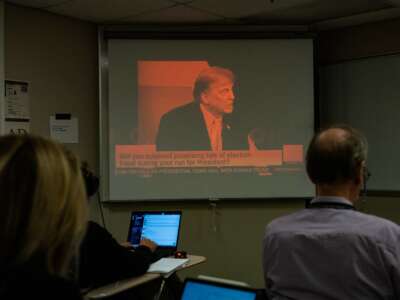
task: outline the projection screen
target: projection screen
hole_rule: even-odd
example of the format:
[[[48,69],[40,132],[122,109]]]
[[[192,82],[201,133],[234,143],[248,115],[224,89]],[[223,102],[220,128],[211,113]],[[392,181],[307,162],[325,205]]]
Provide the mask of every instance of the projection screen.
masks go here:
[[[105,200],[117,201],[223,199],[254,199],[311,197],[313,189],[305,173],[304,160],[307,145],[314,132],[314,83],[313,40],[309,38],[278,39],[130,39],[106,38],[103,47],[104,57],[99,57],[102,68],[100,84],[101,96],[101,146],[102,182]]]

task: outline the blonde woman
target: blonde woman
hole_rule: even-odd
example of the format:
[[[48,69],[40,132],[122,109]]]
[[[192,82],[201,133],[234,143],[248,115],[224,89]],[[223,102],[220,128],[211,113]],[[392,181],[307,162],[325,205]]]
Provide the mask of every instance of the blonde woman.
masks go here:
[[[60,145],[44,138],[32,136],[0,136],[0,299],[82,299],[76,284],[68,279],[68,274],[72,264],[72,258],[76,256],[87,222],[87,203],[85,199],[85,190],[80,170],[80,164],[76,157],[67,151]]]

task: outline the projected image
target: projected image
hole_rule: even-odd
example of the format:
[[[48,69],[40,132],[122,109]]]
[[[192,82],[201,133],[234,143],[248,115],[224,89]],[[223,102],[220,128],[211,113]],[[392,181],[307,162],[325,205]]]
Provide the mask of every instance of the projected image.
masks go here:
[[[305,146],[313,134],[314,120],[312,40],[229,40],[219,41],[209,40],[141,41],[109,40],[109,134],[108,138],[110,198],[117,200],[236,198],[280,197],[307,196],[313,192],[304,171]],[[223,49],[235,49],[230,52]]]
[[[287,164],[286,168],[272,169],[281,172],[285,171],[290,172],[296,171],[296,164],[303,164],[303,144],[282,144],[281,149],[268,149],[268,140],[267,131],[259,127],[250,128],[239,123],[240,119],[233,119],[232,115],[235,109],[235,75],[231,70],[218,66],[210,66],[207,61],[138,61],[138,145],[117,145],[117,168],[122,171],[149,176],[156,173],[181,173],[196,172],[195,168],[218,168],[211,172],[256,172],[260,175],[271,175],[270,167]],[[241,169],[232,169],[237,166]]]
[[[156,145],[157,150],[172,151],[194,150],[213,151],[231,150],[248,149],[247,136],[236,131],[236,127],[229,120],[229,115],[231,115],[234,109],[235,94],[234,93],[234,73],[228,69],[215,66],[211,67],[206,63],[205,67],[199,71],[194,81],[192,89],[193,100],[187,104],[178,107],[163,115],[161,119],[157,136]]]

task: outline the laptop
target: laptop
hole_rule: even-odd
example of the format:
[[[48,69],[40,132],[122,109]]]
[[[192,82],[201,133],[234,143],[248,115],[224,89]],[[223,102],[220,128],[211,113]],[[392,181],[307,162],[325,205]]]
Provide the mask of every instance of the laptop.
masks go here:
[[[177,249],[181,222],[181,211],[144,211],[139,212],[132,212],[131,215],[130,224],[128,234],[128,241],[132,244],[134,248],[138,247],[142,238],[146,238],[155,242],[158,246],[155,252],[154,261],[167,256],[173,255]]]
[[[200,279],[186,278],[181,299],[182,300],[214,299],[223,300],[257,300],[257,290],[248,287],[223,283],[221,282],[211,281]]]

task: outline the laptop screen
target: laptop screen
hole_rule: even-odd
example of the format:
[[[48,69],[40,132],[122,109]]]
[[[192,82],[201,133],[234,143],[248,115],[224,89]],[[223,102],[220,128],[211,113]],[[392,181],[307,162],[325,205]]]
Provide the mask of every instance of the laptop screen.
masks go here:
[[[165,212],[152,212],[133,212],[132,211],[128,236],[128,241],[135,247],[139,246],[140,241],[143,237],[149,239],[157,243],[158,247],[176,249],[178,241],[181,221],[181,211]]]
[[[203,299],[214,300],[255,300],[257,295],[256,291],[250,288],[219,283],[207,281],[196,279],[186,279],[182,296],[181,300],[199,300]]]

